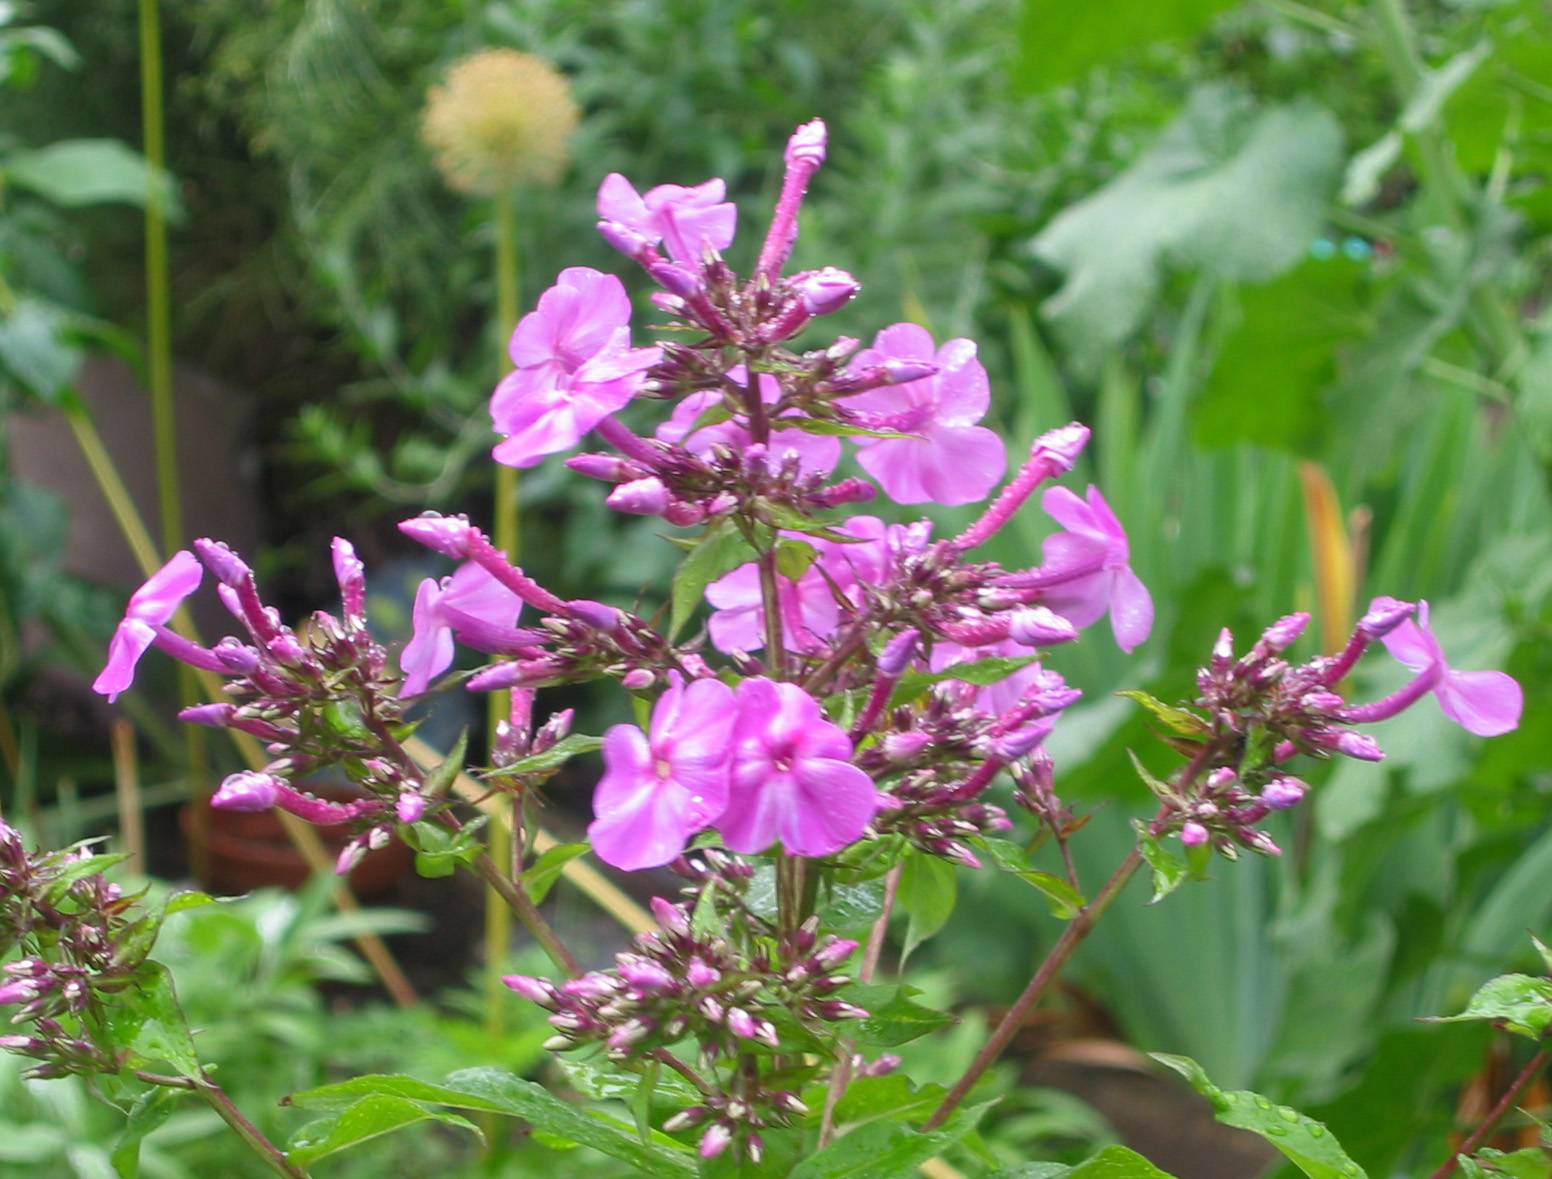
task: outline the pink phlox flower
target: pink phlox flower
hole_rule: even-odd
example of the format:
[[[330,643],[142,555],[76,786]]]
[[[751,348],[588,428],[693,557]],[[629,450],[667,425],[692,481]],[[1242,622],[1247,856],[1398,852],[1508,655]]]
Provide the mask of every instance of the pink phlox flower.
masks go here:
[[[796,685],[756,677],[740,683],[737,693],[739,712],[733,735],[734,749],[730,791],[725,811],[717,825],[729,849],[748,854],[761,852],[779,840],[787,853],[821,857],[838,851],[862,837],[879,806],[879,795],[867,774],[849,762],[853,748],[843,729],[827,720],[818,701]]]
[[[93,684],[93,689],[113,701],[132,684],[137,663],[156,638],[158,632],[173,616],[183,601],[198,589],[202,581],[203,567],[191,551],[180,550],[133,594],[111,640],[107,662]]]
[[[571,449],[587,432],[628,403],[642,385],[645,371],[660,359],[660,348],[630,348],[630,303],[620,279],[589,268],[575,267],[562,271],[555,285],[541,296],[536,310],[523,317],[511,338],[510,355],[516,369],[499,383],[490,404],[494,428],[506,438],[492,451],[498,462],[521,468],[533,466],[545,456]]]
[[[1064,487],[1047,488],[1041,506],[1067,530],[1048,537],[1044,543],[1041,579],[1048,587],[1041,602],[1081,628],[1092,624],[1108,610],[1117,644],[1128,653],[1145,641],[1152,629],[1154,610],[1150,593],[1130,567],[1129,543],[1125,530],[1098,489],[1090,485],[1086,501]]]
[[[413,635],[403,650],[400,661],[405,677],[400,696],[409,697],[425,693],[431,681],[453,663],[455,640],[484,653],[504,653],[510,649],[522,604],[521,599],[479,565],[466,561],[451,577],[423,580],[418,589],[413,610]]]
[[[854,438],[861,451],[858,462],[900,504],[931,502],[952,505],[981,501],[1001,479],[1006,469],[1006,451],[1000,438],[991,430],[977,425],[989,408],[989,385],[986,371],[976,358],[976,345],[968,339],[953,339],[936,350],[929,332],[914,324],[902,323],[880,330],[872,347],[857,354],[850,369],[858,371],[893,360],[916,360],[936,363],[938,372],[922,379],[878,388],[843,400],[843,404],[875,421],[881,428],[914,436],[900,439]]]
[[[714,389],[691,394],[677,403],[670,417],[657,428],[656,437],[662,441],[683,446],[692,454],[703,457],[709,454],[713,446],[721,444],[741,454],[753,442],[745,425],[730,419],[695,428],[695,423],[712,408],[722,403],[724,397]],[[816,435],[797,429],[772,429],[767,447],[771,465],[779,467],[789,453],[796,453],[801,473],[828,475],[839,462],[841,451],[840,439],[832,436]],[[776,376],[762,373],[758,375],[761,399],[767,406],[775,404],[782,393]],[[739,386],[747,387],[747,371],[740,365],[729,370],[727,376]],[[795,410],[788,410],[782,416],[802,416]]]
[[[691,835],[717,820],[728,800],[730,741],[737,712],[733,691],[717,679],[699,679],[686,686],[678,672],[672,672],[669,686],[653,708],[650,736],[630,723],[614,726],[605,734],[603,750],[605,772],[594,794],[594,820],[587,831],[596,851],[607,863],[626,871],[665,865],[680,854]]]
[[[735,235],[737,206],[725,201],[725,181],[715,178],[697,186],[658,185],[642,196],[622,174],[610,173],[601,184],[597,199],[598,214],[603,220],[625,228],[636,237],[654,245],[661,240],[673,261],[699,269],[706,249],[725,251]]]
[[[1523,706],[1523,691],[1515,679],[1501,671],[1457,671],[1450,667],[1436,636],[1430,628],[1428,602],[1418,603],[1416,618],[1404,621],[1382,637],[1382,641],[1392,656],[1409,669],[1432,678],[1431,689],[1446,716],[1471,733],[1480,736],[1497,736],[1518,728]]]

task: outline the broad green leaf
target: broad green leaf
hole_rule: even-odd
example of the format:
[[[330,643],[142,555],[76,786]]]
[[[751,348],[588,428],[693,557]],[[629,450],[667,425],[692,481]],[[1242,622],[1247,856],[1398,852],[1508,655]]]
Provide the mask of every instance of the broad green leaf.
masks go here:
[[[899,886],[898,903],[909,918],[907,934],[901,960],[907,959],[914,948],[938,932],[952,915],[957,895],[957,879],[953,866],[941,858],[917,851],[906,856]]]
[[[559,844],[546,850],[522,875],[522,883],[534,904],[540,904],[560,878],[567,864],[590,850],[590,843],[583,842]]]
[[[7,375],[26,392],[50,405],[59,403],[74,380],[82,359],[82,352],[69,338],[69,313],[43,300],[24,296],[17,299],[5,314],[0,315],[0,375]]]
[[[1545,944],[1538,938],[1532,935],[1531,939],[1544,963],[1548,974],[1552,976],[1552,948]]]
[[[201,1067],[187,1024],[176,998],[170,973],[159,963],[147,962],[137,972],[136,985],[123,992],[117,1002],[115,1012],[116,1031],[122,1035],[133,1052],[148,1063],[169,1065],[181,1076],[195,1078],[201,1076]]]
[[[171,219],[180,219],[182,210],[170,175],[152,171],[144,158],[115,139],[70,139],[10,155],[2,168],[6,179],[12,185],[29,190],[58,205],[73,207],[118,201],[144,207],[155,181],[163,206]]]
[[[1460,1173],[1468,1179],[1495,1179],[1506,1176],[1510,1179],[1552,1179],[1552,1150],[1540,1147],[1529,1147],[1511,1152],[1505,1152],[1492,1148],[1483,1148],[1476,1156],[1460,1159]]]
[[[869,1007],[870,1015],[855,1025],[854,1034],[858,1043],[873,1047],[892,1047],[907,1043],[955,1023],[954,1017],[915,1002],[911,995],[916,989],[902,985],[887,1002],[878,1006]]]
[[[1538,1040],[1552,1027],[1552,979],[1535,977],[1521,974],[1499,976],[1485,984],[1475,993],[1464,1011],[1456,1015],[1431,1018],[1429,1022],[1457,1022],[1483,1020],[1499,1022],[1509,1031]]]
[[[1179,798],[1170,784],[1159,779],[1144,766],[1133,750],[1128,749],[1127,754],[1138,777],[1159,800],[1171,800]]]
[[[629,1163],[646,1174],[673,1179],[694,1175],[694,1164],[667,1139],[654,1133],[652,1144],[641,1143],[630,1129],[608,1119],[593,1116],[554,1097],[542,1087],[495,1069],[467,1069],[451,1074],[441,1086],[406,1076],[367,1076],[293,1095],[292,1102],[299,1106],[328,1108],[378,1094],[403,1098],[413,1102],[508,1115],[524,1119],[538,1129]]]
[[[1192,37],[1204,32],[1217,14],[1233,6],[1233,0],[1110,0],[1100,17],[1082,5],[1041,0],[1024,0],[1018,24],[1019,53],[1014,76],[1016,84],[1025,91],[1037,91],[1076,81],[1092,69],[1123,60],[1160,41]]]
[[[921,1164],[939,1155],[972,1131],[989,1105],[982,1105],[955,1113],[939,1130],[924,1133],[897,1122],[872,1122],[846,1135],[804,1161],[791,1174],[791,1179],[914,1179]]]
[[[1134,820],[1134,827],[1137,833],[1139,850],[1152,872],[1154,894],[1148,904],[1156,904],[1178,888],[1189,877],[1189,866],[1183,856],[1166,846],[1148,831],[1144,823]]]
[[[1168,1174],[1137,1153],[1121,1146],[1110,1146],[1082,1163],[1071,1167],[1056,1163],[1029,1163],[997,1173],[994,1179],[1173,1179]]]
[[[905,1121],[909,1122],[925,1120],[940,1104],[948,1090],[939,1085],[916,1086],[907,1076],[897,1072],[880,1077],[860,1077],[852,1081],[835,1109],[836,1124],[844,1128],[878,1120]]]
[[[1038,656],[995,657],[952,665],[935,672],[911,671],[901,677],[891,697],[891,706],[907,702],[917,696],[933,684],[949,680],[983,686],[999,682],[1015,672],[1039,660]]]
[[[1203,719],[1191,711],[1166,704],[1145,691],[1137,690],[1124,690],[1115,694],[1124,698],[1130,699],[1141,705],[1156,719],[1178,734],[1193,737],[1202,736],[1209,732],[1209,727]]]
[[[997,868],[1017,877],[1042,892],[1048,901],[1052,915],[1064,921],[1076,916],[1086,902],[1083,896],[1066,880],[1033,867],[1024,848],[1010,841],[991,838],[976,838],[971,841],[976,848],[987,853]]]
[[[141,1094],[130,1108],[124,1127],[116,1139],[111,1156],[111,1162],[121,1179],[138,1179],[140,1171],[140,1147],[145,1137],[166,1122],[181,1099],[191,1094],[189,1090],[158,1086]]]
[[[492,777],[515,777],[550,772],[562,766],[573,757],[599,750],[603,746],[602,738],[574,733],[567,736],[545,751],[520,759],[487,776]]]
[[[1438,68],[1428,72],[1413,92],[1400,116],[1399,127],[1413,135],[1436,126],[1445,104],[1491,54],[1494,46],[1489,42],[1483,41],[1455,56]]]
[[[306,1168],[321,1159],[364,1142],[422,1122],[432,1121],[465,1129],[483,1139],[483,1135],[474,1123],[465,1118],[404,1097],[387,1094],[373,1094],[362,1098],[333,1117],[312,1122],[300,1130],[288,1143],[287,1158],[299,1167]]]
[[[722,520],[710,528],[680,565],[673,578],[671,597],[671,618],[667,637],[672,640],[676,636],[700,604],[706,587],[712,582],[755,558],[755,552],[731,521]]]
[[[1250,1091],[1225,1091],[1214,1085],[1195,1061],[1187,1057],[1153,1053],[1153,1058],[1181,1075],[1213,1105],[1216,1121],[1260,1135],[1311,1179],[1364,1179],[1365,1173],[1345,1152],[1323,1124]]]
[[[641,1085],[641,1076],[614,1064],[603,1057],[587,1061],[575,1059],[572,1054],[559,1054],[553,1058],[579,1093],[594,1100],[613,1101],[629,1104]],[[703,1095],[678,1074],[670,1071],[659,1075],[653,1087],[653,1099],[656,1106],[677,1111],[696,1105]]]
[[[213,904],[222,903],[220,899],[198,890],[182,890],[172,895],[165,904],[163,911],[164,917]]]
[[[781,576],[795,582],[804,575],[817,557],[818,553],[814,546],[806,542],[790,539],[781,541],[776,550],[776,567]]]
[[[1065,274],[1064,286],[1044,304],[1044,312],[1084,367],[1094,369],[1105,352],[1130,336],[1150,309],[1166,269],[1186,267],[1240,281],[1268,281],[1300,260],[1323,223],[1342,165],[1342,129],[1327,111],[1308,103],[1259,110],[1238,92],[1218,84],[1195,90],[1184,112],[1137,162],[1093,195],[1061,212],[1033,242],[1036,256]]]

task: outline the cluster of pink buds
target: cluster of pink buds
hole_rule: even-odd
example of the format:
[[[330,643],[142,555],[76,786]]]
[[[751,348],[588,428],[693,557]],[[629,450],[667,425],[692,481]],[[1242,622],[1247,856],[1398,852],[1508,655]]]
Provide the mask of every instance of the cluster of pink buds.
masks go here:
[[[22,956],[0,968],[0,1016],[9,1011],[11,1025],[31,1024],[27,1031],[0,1035],[0,1047],[40,1061],[28,1071],[35,1078],[118,1070],[121,1063],[116,1053],[98,1040],[119,994],[136,983],[155,932],[155,923],[119,887],[91,868],[95,862],[86,847],[29,855],[17,831],[0,819],[0,957],[20,949]]]
[[[1231,856],[1236,846],[1267,854],[1280,854],[1277,844],[1257,825],[1272,813],[1297,806],[1308,792],[1308,784],[1282,767],[1297,754],[1326,757],[1336,754],[1375,762],[1385,755],[1376,740],[1351,726],[1389,719],[1434,693],[1446,716],[1476,735],[1496,735],[1516,728],[1523,706],[1520,686],[1502,671],[1462,672],[1451,668],[1429,626],[1427,605],[1376,597],[1340,653],[1293,664],[1282,657],[1310,622],[1307,613],[1292,614],[1271,625],[1245,655],[1235,659],[1231,633],[1223,630],[1208,665],[1197,672],[1199,731],[1179,745],[1195,757],[1195,780],[1185,782],[1186,796],[1165,795],[1169,815],[1156,829],[1175,829],[1186,846],[1211,845]],[[1337,689],[1365,650],[1378,640],[1416,676],[1398,692],[1369,704],[1349,705]]]

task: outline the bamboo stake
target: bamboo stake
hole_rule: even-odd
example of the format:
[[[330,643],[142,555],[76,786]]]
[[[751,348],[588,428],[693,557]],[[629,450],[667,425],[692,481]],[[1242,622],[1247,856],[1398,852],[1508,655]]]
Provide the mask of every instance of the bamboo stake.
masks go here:
[[[128,857],[126,864],[131,872],[143,875],[146,871],[143,810],[140,789],[135,734],[132,724],[125,719],[115,719],[110,727],[120,836],[123,848]]]

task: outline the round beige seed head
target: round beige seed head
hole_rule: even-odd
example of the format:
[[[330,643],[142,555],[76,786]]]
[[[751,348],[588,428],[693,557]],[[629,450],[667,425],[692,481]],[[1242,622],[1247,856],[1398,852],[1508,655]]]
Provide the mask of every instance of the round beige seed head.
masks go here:
[[[569,142],[581,116],[566,78],[544,59],[509,49],[482,51],[462,59],[451,68],[444,84],[430,89],[422,123],[422,136],[435,155],[436,164],[450,188],[473,195],[495,196],[524,185],[552,185],[558,180],[569,158]]]

